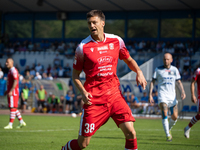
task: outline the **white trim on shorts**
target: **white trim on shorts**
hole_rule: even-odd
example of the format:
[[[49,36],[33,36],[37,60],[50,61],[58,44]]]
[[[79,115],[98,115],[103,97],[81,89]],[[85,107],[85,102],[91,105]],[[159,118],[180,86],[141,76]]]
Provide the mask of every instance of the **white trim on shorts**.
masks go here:
[[[80,124],[79,135],[82,135],[82,130],[83,118],[84,114],[84,110],[83,108],[82,112]]]

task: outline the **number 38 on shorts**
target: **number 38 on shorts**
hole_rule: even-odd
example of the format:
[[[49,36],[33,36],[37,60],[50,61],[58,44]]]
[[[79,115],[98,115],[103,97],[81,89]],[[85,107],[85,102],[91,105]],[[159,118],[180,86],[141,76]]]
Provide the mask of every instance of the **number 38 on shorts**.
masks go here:
[[[94,123],[88,124],[90,123],[85,123],[85,128],[84,132],[87,133],[92,133],[95,129],[95,124]]]

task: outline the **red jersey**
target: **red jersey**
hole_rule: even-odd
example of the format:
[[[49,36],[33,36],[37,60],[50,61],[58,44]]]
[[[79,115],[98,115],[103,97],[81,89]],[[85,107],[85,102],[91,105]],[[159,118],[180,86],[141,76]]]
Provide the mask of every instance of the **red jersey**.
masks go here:
[[[91,36],[89,36],[80,43],[76,50],[75,59],[74,58],[73,68],[80,71],[84,71],[86,75],[86,81],[84,84],[86,91],[90,93],[93,97],[90,101],[94,104],[107,103],[108,101],[107,99],[103,99],[102,95],[111,95],[117,93],[115,92],[120,92],[119,89],[120,83],[118,78],[116,74],[117,68],[118,59],[126,59],[130,56],[128,51],[125,46],[124,41],[118,36],[112,34],[108,34],[104,33],[105,37],[104,41],[100,42],[95,41]]]
[[[17,79],[17,84],[15,88],[12,92],[12,96],[19,96],[19,77],[17,69],[14,67],[13,67],[9,70],[7,78],[7,91],[8,93],[11,89],[13,85],[15,79],[16,81]]]
[[[195,72],[194,76],[193,77],[194,80],[196,80],[197,84],[198,98],[200,98],[200,68],[198,68]]]

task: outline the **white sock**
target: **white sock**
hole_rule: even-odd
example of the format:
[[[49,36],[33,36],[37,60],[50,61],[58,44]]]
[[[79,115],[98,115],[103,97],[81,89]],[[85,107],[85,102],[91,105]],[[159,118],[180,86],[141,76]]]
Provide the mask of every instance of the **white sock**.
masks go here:
[[[20,124],[21,123],[25,122],[22,120],[24,119],[20,120]]]
[[[14,124],[11,122],[9,122],[9,125],[12,126]]]
[[[170,136],[169,131],[169,124],[168,119],[162,119],[162,122],[165,133],[167,137]]]
[[[175,124],[176,124],[177,120],[172,120],[174,119],[170,118],[169,125],[169,129],[170,131]]]

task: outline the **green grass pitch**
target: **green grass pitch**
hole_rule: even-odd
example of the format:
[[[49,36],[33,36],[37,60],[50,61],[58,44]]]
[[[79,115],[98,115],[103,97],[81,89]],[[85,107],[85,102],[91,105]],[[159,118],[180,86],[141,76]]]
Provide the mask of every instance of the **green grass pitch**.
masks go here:
[[[0,115],[0,150],[5,150],[60,150],[63,145],[69,140],[77,138],[78,134],[79,127],[80,117],[75,118],[63,116],[35,116],[23,115],[23,118],[27,125],[26,127],[19,129],[15,129],[19,122],[16,117],[12,130],[4,130],[3,127],[7,125],[9,120],[9,115]],[[172,130],[173,140],[172,142],[166,142],[166,138],[162,126],[161,119],[142,119],[136,118],[136,122],[134,124],[137,133],[138,145],[139,150],[200,150],[200,122],[196,123],[191,130],[190,139],[186,139],[183,134],[183,128],[188,124],[189,120],[179,120]],[[120,129],[119,130],[111,118],[107,123],[98,130],[92,138],[89,145],[86,149],[89,150],[124,150],[125,141],[124,136]]]

